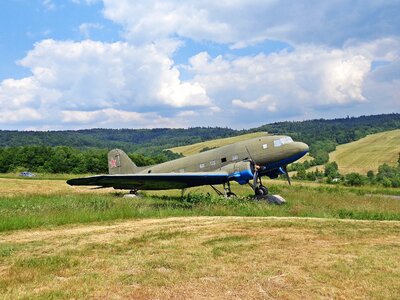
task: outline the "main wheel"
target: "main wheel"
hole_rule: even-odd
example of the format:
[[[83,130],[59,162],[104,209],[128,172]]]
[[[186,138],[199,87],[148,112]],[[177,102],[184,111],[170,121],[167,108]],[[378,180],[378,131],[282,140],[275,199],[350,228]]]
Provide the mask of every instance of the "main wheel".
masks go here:
[[[255,189],[255,192],[256,196],[262,196],[260,197],[268,195],[268,191],[267,187],[266,187],[262,185],[261,185]]]

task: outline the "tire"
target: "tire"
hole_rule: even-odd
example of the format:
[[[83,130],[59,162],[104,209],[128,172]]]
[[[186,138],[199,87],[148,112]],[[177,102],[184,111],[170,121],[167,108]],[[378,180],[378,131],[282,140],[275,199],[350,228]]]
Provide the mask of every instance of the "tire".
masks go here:
[[[268,188],[262,185],[258,188],[261,190],[262,190],[264,195],[268,195]]]
[[[268,195],[268,189],[264,186],[260,186],[255,189],[255,195],[258,197],[263,197]]]

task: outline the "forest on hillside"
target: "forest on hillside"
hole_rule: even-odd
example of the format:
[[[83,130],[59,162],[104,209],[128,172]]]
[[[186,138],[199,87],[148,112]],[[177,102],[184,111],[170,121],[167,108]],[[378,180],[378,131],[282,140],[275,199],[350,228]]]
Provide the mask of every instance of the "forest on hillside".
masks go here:
[[[154,155],[158,155],[165,149],[200,142],[217,138],[223,138],[237,135],[238,131],[229,128],[211,127],[194,127],[196,128],[180,129],[161,128],[151,129],[90,129],[71,131],[0,131],[0,147],[35,146],[67,146],[82,149],[96,148],[99,149],[108,149],[119,148],[125,151],[143,153]]]
[[[180,155],[164,150],[172,147],[191,144],[208,140],[233,136],[256,131],[266,131],[272,134],[282,134],[289,135],[295,140],[306,142],[310,147],[310,153],[314,160],[306,163],[310,166],[328,163],[329,157],[328,153],[334,150],[337,145],[357,140],[369,134],[400,128],[400,114],[394,113],[381,115],[366,116],[327,120],[290,121],[273,123],[246,130],[236,130],[228,128],[214,127],[199,127],[184,129],[170,129],[166,128],[154,129],[92,129],[72,131],[0,131],[0,172],[4,173],[24,169],[37,172],[64,173],[103,173],[107,171],[107,164],[106,153],[113,148],[120,148],[128,152],[137,165],[148,165],[159,163],[179,157]]]
[[[334,151],[337,145],[343,144],[355,141],[366,136],[366,135],[396,129],[400,129],[400,114],[395,113],[391,114],[387,114],[336,119],[327,120],[323,119],[312,120],[292,122],[281,122],[264,125],[257,128],[251,129],[251,131],[265,131],[276,134],[285,134],[289,135],[295,140],[299,140],[307,143],[310,147],[310,154],[314,159],[314,165],[318,165],[326,163],[329,159],[328,153]]]

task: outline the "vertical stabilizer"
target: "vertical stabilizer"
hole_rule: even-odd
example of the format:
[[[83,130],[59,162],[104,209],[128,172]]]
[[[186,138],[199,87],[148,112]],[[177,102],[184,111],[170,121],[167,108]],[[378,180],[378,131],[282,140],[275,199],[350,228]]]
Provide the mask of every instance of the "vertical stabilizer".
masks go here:
[[[125,152],[119,149],[112,149],[108,154],[108,163],[109,173],[110,175],[119,174],[132,174],[137,172],[138,168],[132,161]]]

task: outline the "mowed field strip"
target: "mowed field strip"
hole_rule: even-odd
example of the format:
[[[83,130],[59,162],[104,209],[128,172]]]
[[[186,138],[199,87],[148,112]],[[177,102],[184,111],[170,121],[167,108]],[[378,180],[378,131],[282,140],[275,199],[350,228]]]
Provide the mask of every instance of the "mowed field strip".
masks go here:
[[[185,156],[187,156],[199,153],[203,149],[207,147],[211,149],[212,148],[220,147],[238,142],[249,139],[267,135],[267,132],[257,132],[255,133],[251,133],[233,137],[217,139],[203,142],[185,146],[175,147],[168,150],[176,153],[180,153]]]
[[[283,206],[270,205],[263,201],[255,201],[247,197],[252,193],[250,187],[234,184],[233,188],[240,198],[227,199],[206,194],[213,192],[209,186],[190,189],[183,200],[177,190],[143,193],[143,198],[122,198],[121,194],[111,189],[93,190],[83,187],[69,187],[64,180],[0,178],[0,299],[78,299],[82,298],[109,299],[258,299],[275,298],[294,299],[347,298],[398,299],[400,285],[400,201],[376,193],[398,194],[398,189],[386,189],[374,187],[348,188],[295,181],[291,187],[284,181],[268,181],[271,192],[283,195],[289,201]]]
[[[390,131],[369,135],[357,141],[337,146],[336,150],[329,155],[329,161],[336,161],[338,165],[340,173],[345,174],[352,172],[357,172],[362,174],[366,174],[370,170],[377,172],[379,165],[386,163],[390,165],[396,165],[400,151],[400,129],[396,130]]]
[[[160,219],[132,220],[105,225],[65,226],[49,229],[8,232],[0,234],[1,264],[0,290],[3,299],[93,298],[108,299],[128,298],[135,299],[181,299],[185,298],[208,299],[245,299],[287,298],[294,299],[339,298],[353,299],[357,298],[398,299],[400,288],[400,222],[389,222],[296,218],[210,217],[185,217]]]

